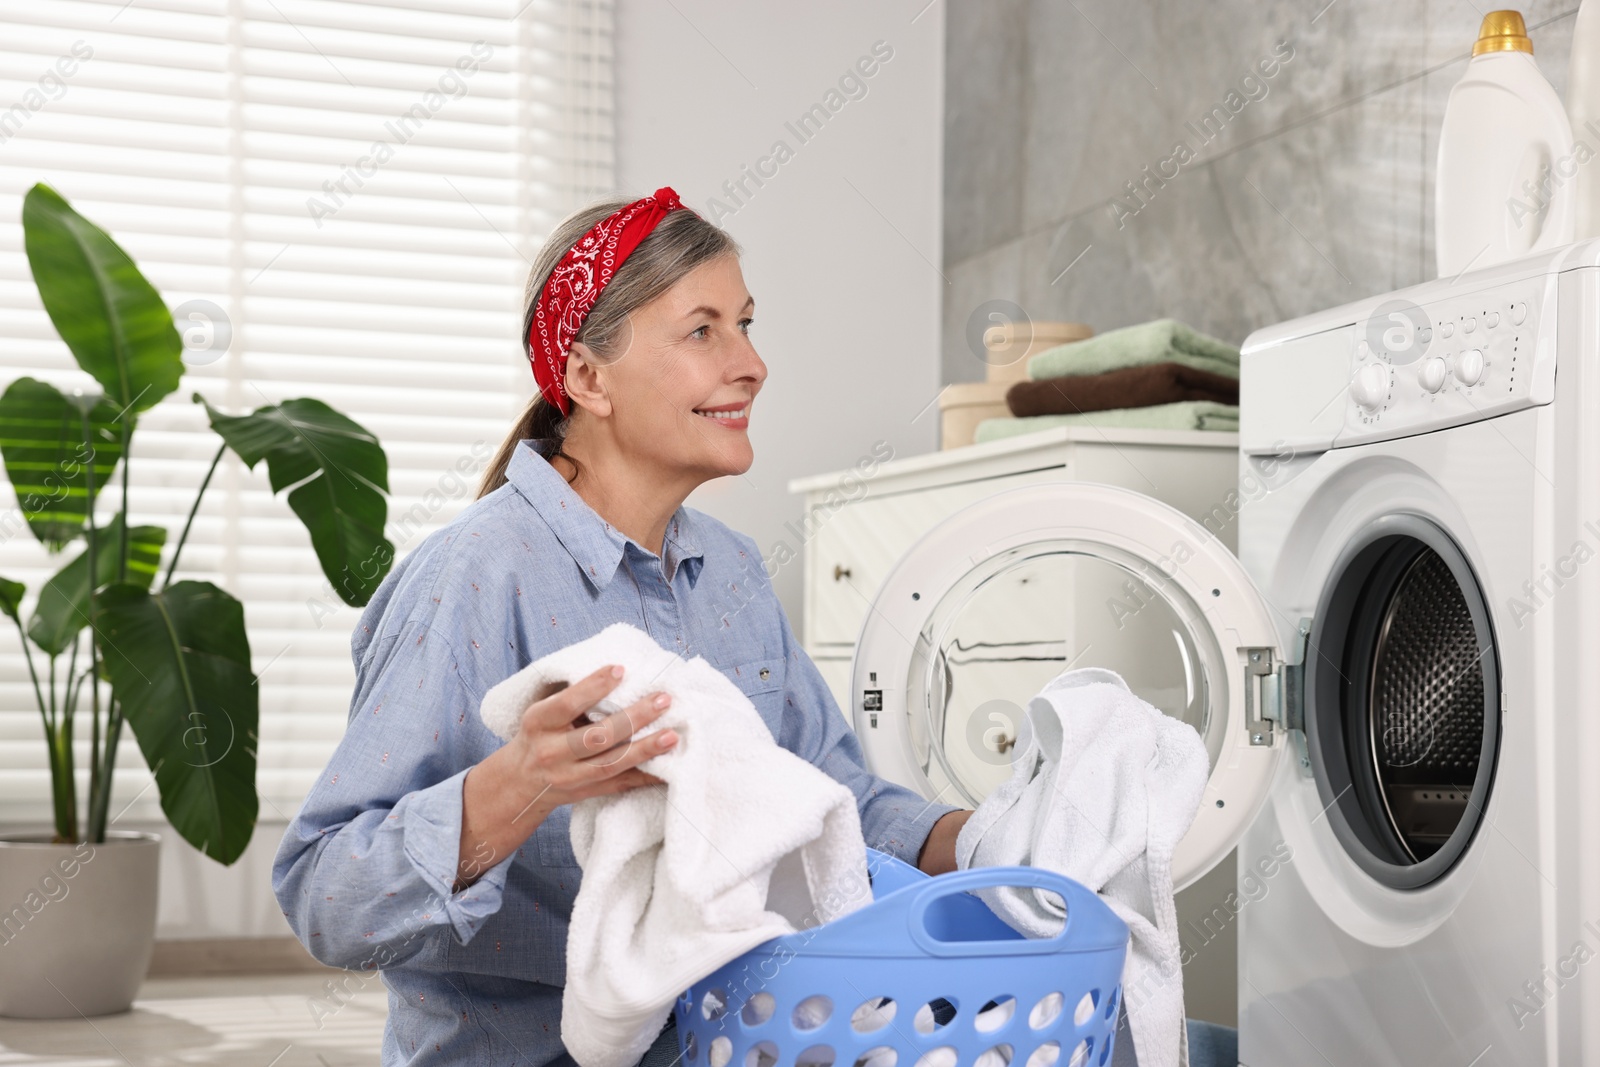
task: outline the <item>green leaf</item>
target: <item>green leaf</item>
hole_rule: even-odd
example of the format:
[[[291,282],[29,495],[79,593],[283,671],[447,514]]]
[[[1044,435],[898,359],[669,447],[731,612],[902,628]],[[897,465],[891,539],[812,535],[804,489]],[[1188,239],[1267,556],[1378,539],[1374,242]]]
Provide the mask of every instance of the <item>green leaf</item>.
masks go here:
[[[39,648],[52,656],[62,654],[71,644],[74,637],[88,621],[89,597],[88,550],[86,546],[83,551],[58,571],[43,587],[28,627],[28,635]],[[151,525],[129,528],[127,581],[147,590],[159,568],[160,556],[168,534],[164,527]],[[118,580],[121,520],[118,514],[105,529],[96,529],[96,582],[102,588]]]
[[[25,376],[12,382],[0,397],[0,451],[21,510],[33,534],[52,552],[57,552],[82,531],[91,507],[88,486],[91,463],[96,496],[110,482],[122,453],[119,408],[103,396],[68,396],[49,383]],[[89,410],[89,434],[85,437],[81,409]]]
[[[255,783],[259,693],[252,674],[242,603],[211,583],[185,579],[154,593],[132,583],[114,583],[95,595],[95,618],[107,676],[157,783],[163,811],[176,830],[197,849],[226,865],[235,861],[248,845],[259,810]]]
[[[25,584],[5,579],[0,577],[0,611],[12,619],[20,622],[19,611],[21,602],[25,595],[26,589]]]
[[[320,401],[302,397],[259,408],[249,415],[232,416],[216,411],[197,391],[193,399],[204,404],[212,427],[251,469],[265,457],[274,494],[292,485],[288,501],[307,529],[324,572],[342,599],[351,606],[365,605],[381,583],[393,561],[393,545],[382,535],[387,513],[387,458],[375,435]]]
[[[163,299],[121,247],[103,230],[79,214],[51,187],[39,182],[25,195],[22,213],[24,243],[30,267],[46,311],[81,368],[99,381],[117,411],[143,412],[176,389],[184,369],[181,338]]]

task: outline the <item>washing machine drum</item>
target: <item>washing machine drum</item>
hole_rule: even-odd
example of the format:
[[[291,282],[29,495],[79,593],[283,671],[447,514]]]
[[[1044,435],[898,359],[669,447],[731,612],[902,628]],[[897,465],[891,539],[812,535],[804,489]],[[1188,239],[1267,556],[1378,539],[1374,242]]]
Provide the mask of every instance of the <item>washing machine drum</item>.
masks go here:
[[[1477,831],[1488,800],[1498,750],[1501,696],[1499,659],[1487,605],[1469,563],[1452,538],[1438,526],[1417,516],[1391,515],[1379,521],[1345,549],[1328,582],[1316,612],[1306,664],[1306,728],[1309,754],[1334,830],[1351,856],[1375,879],[1397,888],[1417,888],[1443,875],[1463,853]]]
[[[1006,490],[969,506],[930,529],[885,577],[867,614],[851,666],[855,729],[872,770],[934,799],[974,806],[1010,775],[1012,754],[1026,749],[1026,704],[1054,675],[1075,666],[1115,669],[1139,697],[1195,728],[1205,742],[1212,770],[1199,812],[1173,858],[1174,881],[1181,889],[1226,857],[1264,803],[1285,744],[1285,732],[1263,717],[1272,670],[1282,662],[1276,618],[1230,551],[1201,524],[1162,502],[1122,488],[1082,482],[1052,482]]]

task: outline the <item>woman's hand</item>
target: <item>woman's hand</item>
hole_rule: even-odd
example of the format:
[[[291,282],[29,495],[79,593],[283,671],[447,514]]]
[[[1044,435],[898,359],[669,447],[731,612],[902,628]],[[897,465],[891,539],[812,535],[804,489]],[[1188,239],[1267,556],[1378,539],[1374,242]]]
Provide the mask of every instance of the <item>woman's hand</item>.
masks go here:
[[[669,695],[655,692],[598,722],[590,722],[585,714],[615,688],[622,675],[622,667],[603,668],[567,687],[529,705],[512,740],[472,768],[464,779],[461,843],[455,892],[465,888],[525,841],[554,808],[582,799],[662,782],[637,765],[672,748],[677,735],[666,728],[634,741],[632,735],[659,717],[671,703]]]
[[[655,693],[595,723],[585,715],[620,683],[622,667],[603,668],[574,684],[528,706],[522,717],[519,730],[507,747],[511,748],[522,791],[540,813],[540,820],[556,807],[588,797],[613,793],[647,784],[661,784],[661,779],[637,769],[637,765],[670,748],[677,736],[672,730],[661,730],[632,743],[632,735],[659,717],[671,703],[666,693]]]
[[[917,867],[928,875],[937,875],[957,870],[955,843],[960,831],[970,817],[974,814],[974,810],[955,810],[942,815],[932,826],[919,854]]]

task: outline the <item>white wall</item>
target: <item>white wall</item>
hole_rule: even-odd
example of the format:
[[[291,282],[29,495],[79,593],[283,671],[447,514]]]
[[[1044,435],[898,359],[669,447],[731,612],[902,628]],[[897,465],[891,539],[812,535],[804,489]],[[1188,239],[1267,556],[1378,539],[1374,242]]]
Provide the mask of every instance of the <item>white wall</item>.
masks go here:
[[[751,415],[755,462],[747,475],[704,484],[688,502],[755,538],[769,560],[781,540],[795,556],[774,573],[774,584],[797,632],[801,629],[801,501],[785,489],[789,478],[852,467],[882,438],[900,458],[937,448],[940,309],[946,282],[941,273],[944,3],[915,0],[867,4],[854,0],[752,5],[723,0],[619,0],[616,10],[617,182],[623,191],[641,195],[670,184],[694,210],[714,219],[713,195],[735,212],[718,220],[744,247],[743,271],[757,307],[751,335],[770,373]],[[879,40],[893,55],[867,79],[860,99],[834,98],[837,110],[804,144],[788,126],[826,95]],[[781,139],[794,151],[759,188],[747,178],[741,206],[723,192],[723,184],[743,178]]]
[[[270,876],[273,857],[287,827],[283,819],[276,816],[260,820],[244,853],[231,865],[225,868],[188,844],[167,823],[120,820],[116,828],[154,832],[161,837],[157,939],[164,940],[270,937],[293,937],[272,890]]]

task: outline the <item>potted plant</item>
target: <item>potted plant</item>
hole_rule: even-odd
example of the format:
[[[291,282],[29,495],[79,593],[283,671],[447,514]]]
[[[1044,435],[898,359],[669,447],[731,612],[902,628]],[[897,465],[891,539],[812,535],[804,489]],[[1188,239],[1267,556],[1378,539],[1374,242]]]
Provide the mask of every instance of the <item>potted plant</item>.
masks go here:
[[[112,775],[126,723],[153,773],[165,817],[185,840],[220,863],[231,864],[245,851],[257,819],[256,754],[258,696],[241,602],[211,582],[172,579],[204,491],[225,451],[231,450],[251,468],[264,459],[274,494],[283,491],[307,529],[324,573],[347,605],[365,605],[390,568],[394,546],[382,535],[387,513],[387,458],[375,435],[318,400],[299,397],[236,416],[217,411],[195,392],[221,442],[161,574],[169,532],[160,526],[129,524],[129,463],[137,417],[180,386],[184,344],[160,295],[116,242],[43,183],[24,197],[22,216],[29,265],[46,312],[78,364],[103,391],[69,393],[32,377],[18,378],[0,396],[0,457],[17,498],[20,520],[52,555],[81,540],[84,546],[42,586],[25,623],[23,584],[0,577],[0,611],[14,621],[21,639],[46,741],[54,822],[51,832],[0,834],[0,1015],[42,1017],[104,1014],[128,1009],[149,964],[156,920],[158,835],[113,829]],[[116,513],[102,524],[96,517],[99,494],[116,486]],[[86,732],[87,779],[81,806],[77,768]]]

